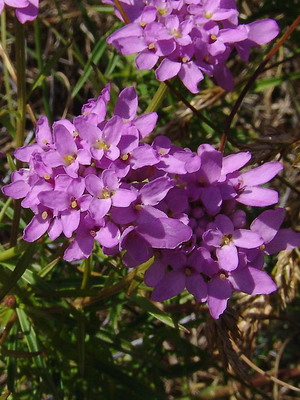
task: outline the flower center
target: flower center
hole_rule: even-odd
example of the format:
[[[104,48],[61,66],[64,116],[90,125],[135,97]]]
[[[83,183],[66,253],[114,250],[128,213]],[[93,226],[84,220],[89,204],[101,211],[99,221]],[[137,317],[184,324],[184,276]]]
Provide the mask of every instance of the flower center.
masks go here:
[[[43,174],[45,175],[43,176],[45,180],[50,180],[50,178],[51,178],[49,174],[45,173],[47,174]]]
[[[138,211],[142,209],[142,205],[140,204],[136,204],[134,207],[134,209]]]
[[[104,199],[109,199],[112,195],[114,193],[110,192],[110,190],[108,189],[104,189],[102,192],[101,197],[99,198]]]
[[[110,146],[106,143],[105,142],[100,140],[101,139],[97,139],[96,142],[96,148],[99,149],[108,150]]]
[[[142,21],[141,20],[140,25],[141,27],[145,27],[146,26],[146,22]]]
[[[263,244],[258,248],[262,251],[266,250],[265,249],[265,245]]]
[[[221,246],[228,245],[231,243],[232,239],[232,235],[228,234],[230,235],[226,235],[223,237]]]
[[[162,148],[159,149],[159,154],[161,155],[165,155],[166,154],[166,150]]]
[[[190,267],[186,267],[184,270],[185,275],[187,276],[191,276],[193,271],[192,270]]]
[[[157,10],[160,15],[165,15],[167,13],[167,9],[165,8],[158,8]]]
[[[210,34],[210,38],[212,41],[216,41],[217,40],[217,36],[213,34],[211,36]]]
[[[155,45],[153,42],[148,45],[148,49],[151,50],[155,49]]]
[[[80,134],[76,131],[73,132],[73,137],[78,137],[79,135]]]
[[[89,232],[92,237],[95,237],[96,235],[96,231],[92,229],[89,231]]]
[[[73,209],[77,208],[78,204],[76,200],[73,200],[71,203],[71,208]]]
[[[220,273],[219,276],[221,280],[225,280],[227,277],[225,273]]]
[[[128,160],[129,156],[129,154],[125,154],[120,157],[120,158],[124,161]]]
[[[172,33],[173,36],[178,38],[182,36],[180,32],[176,29],[174,29],[173,28]]]
[[[76,155],[65,155],[63,158],[65,162],[66,165],[68,166],[72,164],[76,159]]]
[[[186,56],[182,58],[182,62],[185,63],[187,63],[189,61],[187,57]]]
[[[208,19],[210,19],[213,15],[214,14],[208,12],[204,14],[204,17]]]
[[[46,220],[48,216],[48,212],[46,211],[44,211],[41,215],[42,219],[45,220]]]

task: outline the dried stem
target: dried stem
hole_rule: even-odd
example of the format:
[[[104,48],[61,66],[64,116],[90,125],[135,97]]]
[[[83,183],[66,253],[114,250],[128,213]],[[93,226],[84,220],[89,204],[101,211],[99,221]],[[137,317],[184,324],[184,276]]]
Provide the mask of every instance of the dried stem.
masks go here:
[[[300,16],[298,16],[293,23],[278,42],[271,50],[266,56],[257,68],[249,79],[234,105],[231,112],[226,121],[224,131],[222,135],[220,144],[219,149],[220,151],[224,151],[224,149],[232,122],[244,98],[251,87],[254,83],[257,78],[263,71],[270,59],[277,53],[280,48],[297,27],[300,22]]]
[[[25,129],[26,111],[26,78],[25,73],[26,69],[25,58],[25,44],[24,27],[16,18],[15,22],[16,44],[16,56],[17,78],[17,107],[18,111],[17,120],[17,128],[16,137],[15,141],[16,147],[21,147],[24,142]],[[11,238],[10,247],[16,246],[21,212],[21,204],[20,200],[16,200],[14,204],[14,214],[12,226]],[[17,168],[21,167],[21,163],[17,162]]]
[[[213,129],[213,130],[221,135],[222,134],[220,130],[208,119],[201,114],[195,107],[191,105],[173,85],[173,84],[170,83],[170,81],[165,81],[165,83],[178,99],[184,103],[198,118]]]

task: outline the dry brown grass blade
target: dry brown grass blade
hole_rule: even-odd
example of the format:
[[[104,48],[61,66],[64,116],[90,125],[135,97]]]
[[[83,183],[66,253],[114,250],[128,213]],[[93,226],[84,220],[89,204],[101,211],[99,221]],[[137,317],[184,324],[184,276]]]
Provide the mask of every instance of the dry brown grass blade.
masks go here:
[[[271,381],[279,385],[296,392],[300,393],[300,388],[296,387],[285,382],[279,379],[268,372],[263,370],[260,368],[249,359],[246,355],[242,353],[237,345],[233,339],[231,339],[232,344],[233,348],[239,355],[240,359],[252,369],[261,375],[267,378]]]
[[[15,69],[12,62],[11,61],[3,47],[0,42],[0,57],[2,58],[3,62],[7,69],[11,78],[16,85],[17,83],[17,77]],[[31,120],[34,125],[36,125],[36,118],[34,113],[29,103],[26,106],[26,110],[29,115]]]

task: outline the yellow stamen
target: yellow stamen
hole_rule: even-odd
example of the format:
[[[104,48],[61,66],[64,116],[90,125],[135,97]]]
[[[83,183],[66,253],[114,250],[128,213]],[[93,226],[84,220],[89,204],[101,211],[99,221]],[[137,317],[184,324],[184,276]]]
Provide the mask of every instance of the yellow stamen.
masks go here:
[[[76,157],[76,155],[67,155],[63,157],[66,165],[67,165],[67,166],[71,164],[75,161]]]
[[[160,15],[163,15],[167,13],[167,9],[159,8],[157,10]]]
[[[213,41],[217,40],[217,36],[212,34],[210,37],[212,41]]]
[[[162,148],[159,149],[159,154],[161,155],[165,155],[166,154],[166,150]]]
[[[99,149],[107,150],[109,149],[109,145],[99,139],[97,139],[96,142],[96,148]]]
[[[148,46],[148,49],[151,50],[155,49],[155,44],[154,43],[150,43]]]
[[[140,204],[138,204],[134,206],[134,209],[138,211],[142,209],[142,205]]]
[[[128,160],[129,156],[129,154],[125,154],[120,157],[120,158],[124,161]]]
[[[205,15],[205,18],[210,19],[213,15],[214,14],[207,12],[209,13],[205,13],[204,17]]]
[[[180,32],[176,29],[173,29],[172,31],[172,35],[175,37],[181,37],[182,36]]]
[[[223,273],[222,272],[219,276],[221,280],[225,280],[226,279],[226,275]]]
[[[265,245],[264,244],[259,247],[259,248],[261,251],[265,250]]]
[[[44,144],[48,144],[48,141],[45,139],[43,139],[42,142]]]
[[[49,174],[44,174],[44,176],[43,176],[45,180],[49,180],[51,178]]]
[[[46,220],[48,216],[48,212],[46,211],[44,211],[41,216],[43,220]]]
[[[188,62],[188,58],[187,57],[183,57],[182,60],[183,64],[184,63]]]
[[[140,25],[141,27],[145,27],[146,26],[146,22],[142,21],[141,20]]]
[[[73,137],[78,137],[79,135],[80,134],[76,131],[73,132]]]
[[[78,205],[77,203],[78,202],[74,200],[74,201],[71,202],[71,208],[75,209]]]
[[[107,199],[111,197],[111,193],[108,189],[104,189],[102,192],[101,197],[103,199]]]
[[[230,235],[226,235],[228,236],[224,236],[222,242],[222,246],[227,245],[229,245],[231,242],[231,238],[232,236]]]

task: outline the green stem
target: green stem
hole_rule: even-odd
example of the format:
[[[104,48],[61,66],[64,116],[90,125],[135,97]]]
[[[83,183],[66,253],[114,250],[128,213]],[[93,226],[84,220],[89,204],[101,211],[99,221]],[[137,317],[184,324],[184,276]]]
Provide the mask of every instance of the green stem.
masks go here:
[[[8,108],[9,110],[13,110],[13,106],[12,95],[11,87],[9,79],[9,73],[5,63],[4,61],[3,66],[3,72],[5,91],[7,99]],[[1,15],[1,40],[3,49],[6,53],[7,49],[6,42],[7,38],[6,31],[6,14],[4,9]],[[9,116],[10,120],[10,122],[14,127],[14,119],[12,114],[10,112]]]
[[[147,108],[146,107],[145,113],[148,113],[156,111],[160,106],[168,91],[168,88],[165,82],[161,82],[160,85],[151,101]]]
[[[34,22],[34,33],[36,50],[38,67],[39,71],[42,71],[44,66],[44,62],[42,56],[41,42],[40,23],[39,18],[36,18]],[[43,81],[42,84],[42,95],[45,112],[50,122],[51,121],[53,120],[52,115],[48,100],[49,98],[48,90],[45,81]]]
[[[175,88],[171,82],[167,80],[165,83],[170,89],[173,94],[184,104],[203,122],[207,125],[210,126],[213,130],[221,135],[221,133],[214,123],[201,114],[199,110],[198,110],[188,102],[182,94]]]
[[[84,269],[82,281],[81,285],[81,289],[85,289],[88,287],[91,273],[92,269],[92,256],[91,256],[87,259],[85,259],[84,264]]]
[[[0,222],[1,224],[2,220],[4,217],[8,208],[10,205],[12,201],[12,198],[8,198],[0,212]]]
[[[16,50],[16,60],[17,82],[17,111],[18,109],[17,124],[16,139],[15,141],[16,147],[21,147],[24,142],[25,131],[26,111],[26,96],[25,53],[25,45],[24,26],[15,18]],[[20,217],[21,213],[21,204],[20,200],[16,200],[14,206],[14,215],[12,227],[11,238],[11,246],[14,246],[17,242],[17,238],[18,234]],[[21,163],[17,162],[17,168],[21,167]]]

